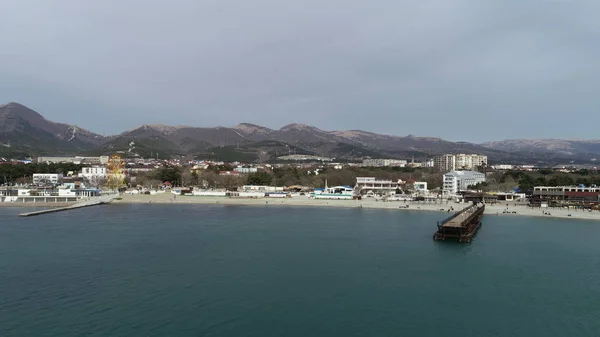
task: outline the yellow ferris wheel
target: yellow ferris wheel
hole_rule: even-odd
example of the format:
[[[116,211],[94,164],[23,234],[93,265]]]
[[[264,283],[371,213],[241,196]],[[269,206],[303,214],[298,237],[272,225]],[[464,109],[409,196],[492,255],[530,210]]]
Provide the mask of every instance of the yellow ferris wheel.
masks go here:
[[[109,188],[117,190],[125,186],[125,163],[123,159],[117,154],[111,155],[107,164],[107,176],[108,180],[107,184]]]

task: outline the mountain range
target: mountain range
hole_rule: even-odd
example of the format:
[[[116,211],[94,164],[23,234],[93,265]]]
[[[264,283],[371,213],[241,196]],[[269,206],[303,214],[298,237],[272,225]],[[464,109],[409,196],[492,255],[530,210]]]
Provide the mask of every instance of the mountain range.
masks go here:
[[[359,160],[366,157],[379,158],[399,158],[419,160],[444,153],[475,153],[488,155],[490,162],[529,162],[533,161],[552,162],[568,161],[589,162],[592,158],[600,157],[600,141],[586,141],[551,139],[523,140],[509,140],[479,144],[464,142],[453,142],[434,137],[400,136],[385,135],[359,130],[337,131],[326,131],[303,124],[290,124],[276,130],[244,122],[234,127],[218,127],[210,128],[148,124],[111,136],[103,136],[78,126],[50,121],[38,113],[18,103],[0,104],[0,156],[81,155],[97,155],[117,153],[143,157],[158,156],[162,158],[179,156],[232,161],[268,161],[290,154],[314,155],[345,160]]]

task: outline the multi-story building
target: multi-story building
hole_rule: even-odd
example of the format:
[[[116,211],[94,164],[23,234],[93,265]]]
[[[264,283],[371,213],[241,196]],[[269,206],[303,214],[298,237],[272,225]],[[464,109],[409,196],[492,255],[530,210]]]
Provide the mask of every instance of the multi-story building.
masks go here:
[[[408,162],[407,160],[393,159],[363,159],[363,163],[362,166],[369,167],[389,167],[387,166],[396,167],[402,167],[406,166]]]
[[[397,181],[385,179],[378,179],[374,177],[357,177],[356,182],[355,191],[362,194],[367,193],[371,191],[375,194],[384,195],[395,194],[396,190],[401,187],[403,182],[399,180]]]
[[[531,198],[531,202],[533,205],[540,206],[544,204],[548,206],[577,205],[586,204],[596,204],[600,203],[600,188],[593,185],[590,187],[581,186],[560,186],[556,187],[544,186],[540,186],[534,187],[533,193]]]
[[[438,156],[433,158],[433,164],[436,169],[441,172],[452,171],[456,169],[456,159],[454,155],[450,154],[444,154],[446,155]]]
[[[438,171],[442,172],[458,170],[471,170],[481,166],[487,166],[487,156],[475,154],[445,154],[445,155],[434,157],[434,166]]]
[[[95,166],[93,167],[83,167],[82,170],[81,176],[91,181],[97,179],[103,179],[107,177],[107,172],[106,167],[100,166]]]
[[[460,190],[467,190],[471,186],[475,185],[486,181],[485,174],[479,172],[471,171],[452,171],[447,173],[443,177],[443,195],[453,195],[457,194]]]
[[[62,183],[63,181],[63,174],[61,173],[34,173],[32,178],[33,184],[50,184],[57,185]]]

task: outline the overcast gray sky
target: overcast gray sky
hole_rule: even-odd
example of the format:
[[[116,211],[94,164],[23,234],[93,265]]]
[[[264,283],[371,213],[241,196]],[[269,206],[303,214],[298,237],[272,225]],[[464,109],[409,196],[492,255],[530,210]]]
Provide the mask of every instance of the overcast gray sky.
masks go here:
[[[450,140],[482,141],[512,138],[597,138],[600,100],[600,0],[368,0],[169,0],[4,0],[0,2],[0,103],[15,101],[30,107],[52,120],[73,123],[100,133],[113,134],[144,124],[156,123],[202,126],[232,126],[244,121],[275,128],[294,122],[309,124],[326,130],[355,129],[398,135],[438,136]]]

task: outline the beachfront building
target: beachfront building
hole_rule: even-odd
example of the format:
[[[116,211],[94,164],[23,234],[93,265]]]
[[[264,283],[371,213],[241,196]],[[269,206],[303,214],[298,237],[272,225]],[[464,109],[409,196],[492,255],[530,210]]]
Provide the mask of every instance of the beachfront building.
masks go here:
[[[356,183],[355,190],[360,194],[390,195],[395,194],[398,188],[402,189],[401,188],[404,183],[402,180],[380,179],[373,177],[356,177]]]
[[[485,182],[485,174],[479,172],[471,171],[452,171],[443,175],[443,195],[456,195],[459,191],[466,190],[471,186],[475,185],[479,183]]]
[[[413,191],[418,194],[427,194],[428,192],[428,186],[427,182],[414,182],[413,185]]]
[[[62,184],[64,178],[62,173],[34,173],[32,178],[33,184],[50,184],[57,185]]]
[[[560,186],[556,187],[546,186],[540,186],[534,187],[533,193],[531,199],[531,204],[537,206],[587,205],[596,205],[600,203],[600,187],[595,186],[587,187],[581,185],[577,186]]]
[[[284,187],[267,186],[257,185],[244,185],[243,187],[242,185],[242,190],[246,192],[282,192],[284,191]]]
[[[346,200],[352,200],[354,197],[354,189],[350,186],[336,186],[332,187],[328,187],[321,189],[315,189],[313,193],[311,193],[311,198],[318,199],[323,199]]]

